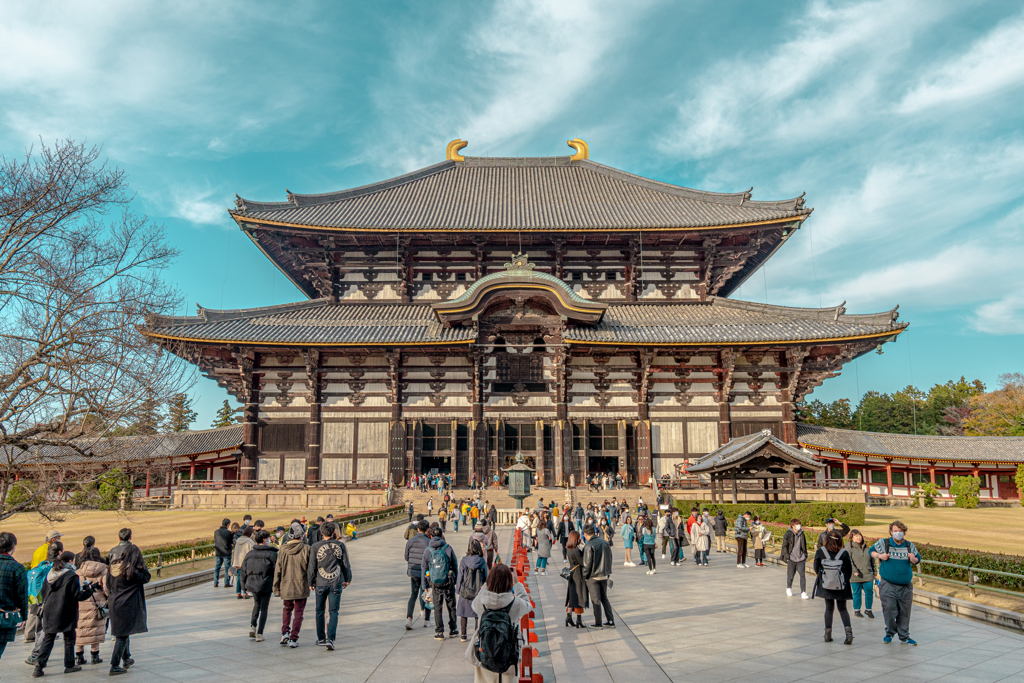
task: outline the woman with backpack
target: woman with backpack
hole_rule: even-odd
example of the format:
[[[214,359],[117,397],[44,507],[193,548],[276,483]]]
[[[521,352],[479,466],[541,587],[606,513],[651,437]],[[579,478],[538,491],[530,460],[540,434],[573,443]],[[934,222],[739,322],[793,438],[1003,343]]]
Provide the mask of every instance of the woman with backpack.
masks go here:
[[[64,674],[80,671],[81,667],[75,663],[74,649],[76,638],[75,630],[79,615],[79,602],[88,599],[92,590],[87,582],[83,585],[73,568],[74,553],[67,551],[61,551],[56,544],[50,546],[46,559],[53,563],[47,574],[40,594],[41,602],[41,630],[43,636],[32,677],[42,677],[57,635],[62,634],[64,645]]]
[[[474,618],[474,631],[478,626],[478,615],[473,611],[472,603],[483,586],[487,577],[487,566],[483,556],[483,547],[479,540],[471,538],[467,550],[467,554],[460,560],[456,582],[456,591],[458,598],[456,613],[460,623],[460,637],[462,643],[467,641],[468,618]]]
[[[652,575],[656,574],[656,567],[655,550],[657,537],[654,524],[649,517],[645,519],[641,532],[641,545],[648,564],[648,575]]]
[[[568,568],[569,574],[566,601],[566,627],[585,628],[582,619],[582,614],[589,605],[589,595],[583,575],[583,549],[579,532],[574,530],[569,533],[566,545],[568,557]],[[572,619],[572,614],[576,615],[575,624]]]
[[[91,664],[98,664],[102,663],[99,653],[99,645],[104,642],[107,628],[107,597],[108,567],[102,560],[99,550],[92,544],[87,544],[86,548],[76,558],[77,573],[81,580],[90,584],[93,590],[90,598],[81,604],[76,632],[76,665],[85,665],[84,647],[89,644],[91,652]]]
[[[875,560],[871,556],[872,546],[866,543],[861,532],[855,528],[851,533],[846,548],[851,557],[853,569],[853,575],[850,580],[853,599],[854,616],[860,618],[867,617],[873,619],[874,617],[872,610],[873,598],[873,586],[877,573]],[[864,610],[863,616],[861,612],[862,595]]]
[[[111,564],[109,572],[107,605],[110,622],[110,635],[116,639],[111,658],[110,675],[125,674],[134,661],[130,654],[130,636],[147,632],[147,614],[144,590],[144,585],[149,582],[151,577],[138,547],[133,544],[129,544],[115,562]]]
[[[843,537],[838,530],[827,531],[824,545],[816,551],[813,566],[817,578],[813,592],[813,597],[822,597],[826,601],[824,642],[832,642],[832,630],[834,611],[837,607],[845,629],[846,637],[843,644],[850,645],[853,641],[853,633],[849,614],[847,610],[847,600],[852,600],[852,592],[850,582],[853,572],[853,567],[850,554],[843,546]]]
[[[517,679],[517,667],[521,648],[519,626],[520,620],[531,611],[530,599],[522,584],[516,581],[512,571],[507,565],[498,564],[493,566],[486,583],[472,603],[472,610],[480,616],[479,625],[473,641],[467,649],[466,658],[475,668],[474,683],[496,683],[500,680],[509,683]]]

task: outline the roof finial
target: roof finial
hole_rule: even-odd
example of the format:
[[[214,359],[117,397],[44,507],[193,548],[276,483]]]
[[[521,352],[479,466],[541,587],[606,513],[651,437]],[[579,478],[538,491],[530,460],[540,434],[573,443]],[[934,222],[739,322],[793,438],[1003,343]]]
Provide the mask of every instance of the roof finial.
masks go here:
[[[464,161],[465,157],[457,153],[467,146],[468,142],[460,139],[456,139],[447,144],[446,150],[446,159],[454,161]]]
[[[505,263],[504,265],[507,270],[534,270],[535,264],[528,262],[528,255],[521,252],[512,256],[511,262]]]
[[[576,150],[575,154],[571,156],[571,160],[575,161],[589,159],[589,146],[584,140],[577,138],[567,141],[568,146]]]

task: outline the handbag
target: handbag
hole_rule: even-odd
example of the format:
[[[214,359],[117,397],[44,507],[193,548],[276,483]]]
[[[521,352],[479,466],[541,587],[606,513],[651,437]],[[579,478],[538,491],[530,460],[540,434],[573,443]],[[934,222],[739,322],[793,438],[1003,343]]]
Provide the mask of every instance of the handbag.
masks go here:
[[[97,618],[103,620],[107,619],[109,611],[107,605],[99,605],[95,598],[95,594],[91,595],[91,599],[96,609],[97,613]]]
[[[567,581],[571,580],[572,573],[578,566],[572,568],[564,567],[562,569],[559,573],[559,577]]]
[[[0,629],[16,629],[22,622],[21,614],[19,610],[14,610],[8,611],[4,610],[0,610]]]

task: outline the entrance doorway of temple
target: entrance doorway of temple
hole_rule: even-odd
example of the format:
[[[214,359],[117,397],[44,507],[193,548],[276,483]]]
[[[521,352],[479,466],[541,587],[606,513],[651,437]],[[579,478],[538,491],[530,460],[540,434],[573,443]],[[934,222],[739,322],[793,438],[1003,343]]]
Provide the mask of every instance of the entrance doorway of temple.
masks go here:
[[[428,474],[436,473],[440,474],[451,474],[451,457],[428,456],[424,455],[421,459],[421,474]]]
[[[618,472],[618,461],[617,457],[601,456],[590,456],[588,459],[588,473],[592,475],[599,474],[614,474]]]

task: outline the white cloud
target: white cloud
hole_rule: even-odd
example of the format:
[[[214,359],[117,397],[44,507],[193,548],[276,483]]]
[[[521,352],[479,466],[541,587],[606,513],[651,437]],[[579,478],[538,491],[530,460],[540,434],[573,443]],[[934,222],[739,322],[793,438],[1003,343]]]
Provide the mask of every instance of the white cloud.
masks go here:
[[[972,45],[967,51],[932,70],[904,97],[898,107],[900,113],[910,114],[941,105],[964,102],[988,96],[1007,88],[1024,84],[1024,13],[1002,22]]]
[[[858,125],[862,117],[871,113],[878,80],[895,68],[893,56],[909,47],[914,36],[935,20],[942,9],[931,3],[914,2],[896,3],[882,1],[835,5],[817,0],[800,16],[800,28],[769,53],[722,61],[692,83],[693,96],[679,107],[677,121],[660,146],[666,151],[702,158],[769,138],[776,141],[806,140],[817,135],[834,135],[838,124]]]
[[[227,213],[228,206],[222,202],[211,200],[215,196],[222,197],[223,193],[216,193],[212,190],[200,191],[190,191],[181,190],[174,192],[173,205],[170,212],[174,216],[197,224],[218,225],[233,228],[234,224],[230,220]]]
[[[998,335],[1007,335],[1024,334],[1024,293],[1017,292],[1006,296],[999,300],[987,303],[978,308],[971,321],[973,326],[979,331]]]
[[[491,12],[467,29],[464,41],[468,54],[456,70],[436,56],[437,45],[429,40],[411,44],[403,37],[396,49],[396,62],[414,84],[436,80],[449,91],[441,106],[425,104],[414,86],[405,91],[401,82],[382,83],[373,94],[379,109],[406,111],[407,116],[386,122],[388,154],[377,155],[406,170],[437,161],[445,142],[457,136],[470,142],[465,154],[484,156],[492,148],[507,149],[515,141],[538,131],[586,94],[589,85],[616,66],[610,62],[612,54],[622,46],[655,0],[621,3],[610,0],[517,0],[496,4]],[[585,131],[567,131],[566,137],[585,135]],[[379,140],[370,140],[370,146],[382,145]],[[452,76],[441,80],[439,71]],[[567,146],[562,153],[572,154]]]

